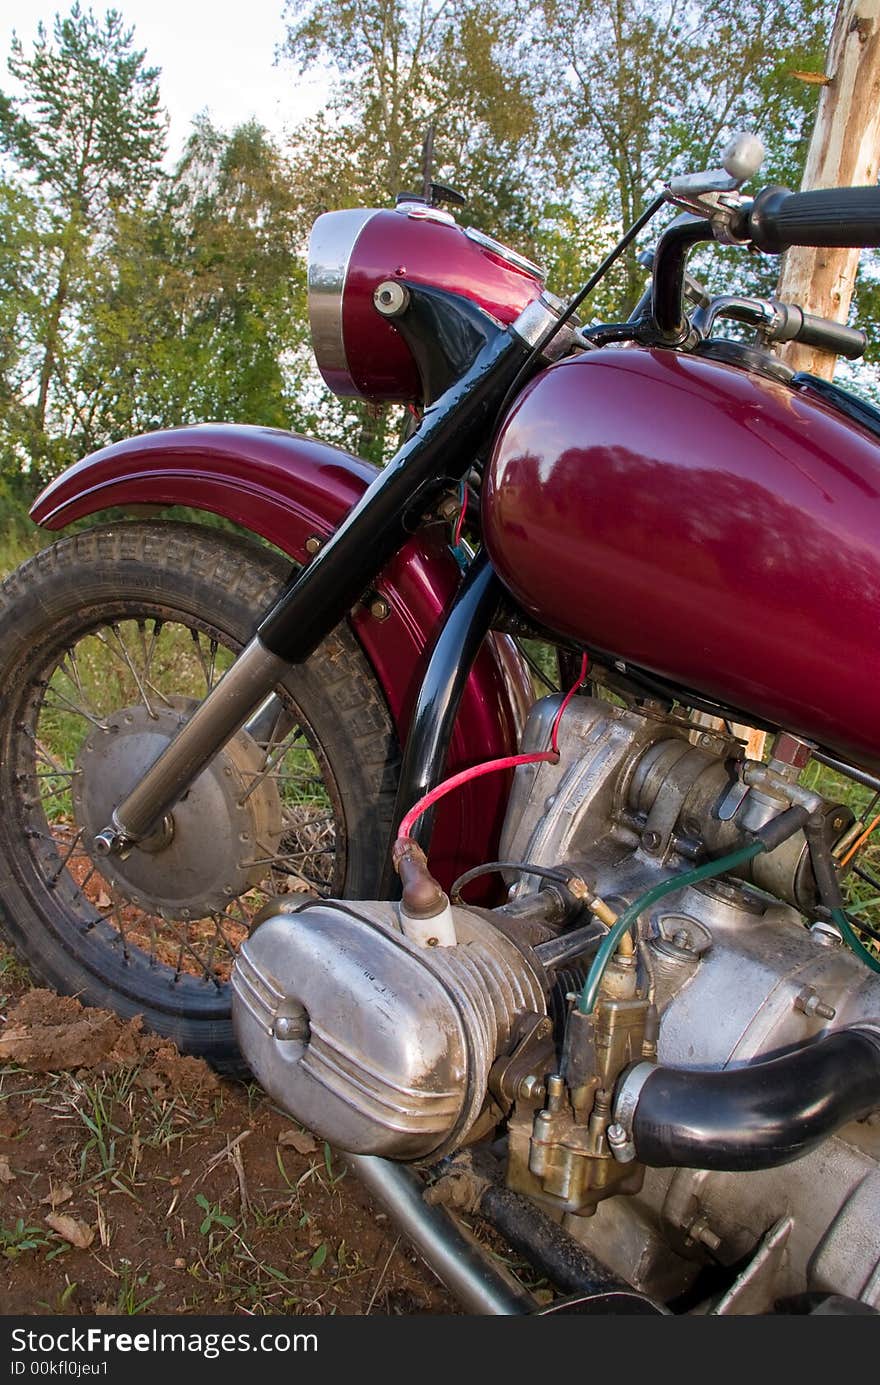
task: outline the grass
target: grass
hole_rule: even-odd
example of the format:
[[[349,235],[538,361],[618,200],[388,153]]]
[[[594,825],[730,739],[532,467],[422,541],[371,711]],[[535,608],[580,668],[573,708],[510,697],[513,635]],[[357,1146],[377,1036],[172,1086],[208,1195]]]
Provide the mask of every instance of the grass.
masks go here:
[[[26,531],[22,525],[7,526],[6,532],[0,532],[0,574],[9,573],[51,541],[48,535],[42,533],[38,530]]]
[[[27,1224],[24,1218],[18,1217],[13,1223],[7,1226],[0,1225],[0,1255],[7,1259],[15,1259],[24,1253],[37,1250],[51,1245],[52,1239],[42,1227]]]

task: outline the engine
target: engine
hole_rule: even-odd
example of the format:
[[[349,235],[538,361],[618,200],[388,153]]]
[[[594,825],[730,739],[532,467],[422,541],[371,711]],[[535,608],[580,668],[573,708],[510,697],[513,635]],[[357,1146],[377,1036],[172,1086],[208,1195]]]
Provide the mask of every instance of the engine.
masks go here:
[[[737,847],[796,806],[823,822],[830,847],[851,835],[852,813],[798,785],[800,743],[781,737],[769,767],[743,759],[741,742],[648,703],[630,708],[578,697],[561,723],[560,760],[517,769],[500,852],[511,863],[508,902],[494,911],[448,904],[415,920],[391,902],[276,901],[242,949],[232,977],[240,1045],[262,1086],[297,1119],[342,1149],[428,1164],[506,1131],[506,1183],[540,1204],[627,1282],[658,1300],[697,1303],[713,1283],[723,1312],[758,1312],[813,1290],[880,1306],[880,980],[850,952],[820,909],[808,842],[800,828],[719,878],[697,879],[665,894],[656,888]],[[609,926],[637,899],[649,901],[606,964],[591,1009],[581,1006],[583,982]],[[522,749],[545,747],[557,699],[533,707]]]

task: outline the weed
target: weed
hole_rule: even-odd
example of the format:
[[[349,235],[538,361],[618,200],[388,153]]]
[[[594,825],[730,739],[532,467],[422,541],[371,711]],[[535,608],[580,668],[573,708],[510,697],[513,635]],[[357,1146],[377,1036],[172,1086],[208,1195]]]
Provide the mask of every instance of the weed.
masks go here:
[[[46,1247],[51,1244],[51,1239],[42,1228],[28,1224],[20,1216],[11,1227],[0,1226],[0,1252],[6,1259],[15,1259],[23,1253]]]
[[[123,1315],[132,1316],[144,1313],[161,1295],[165,1287],[163,1283],[155,1284],[153,1293],[142,1296],[148,1285],[149,1273],[139,1274],[129,1262],[123,1261],[119,1276],[120,1282],[116,1299],[116,1311]]]
[[[234,1218],[220,1211],[220,1203],[212,1204],[204,1194],[200,1193],[196,1195],[196,1203],[201,1207],[205,1214],[204,1218],[200,1224],[199,1231],[202,1236],[209,1235],[214,1225],[227,1229],[233,1229],[236,1223]]]

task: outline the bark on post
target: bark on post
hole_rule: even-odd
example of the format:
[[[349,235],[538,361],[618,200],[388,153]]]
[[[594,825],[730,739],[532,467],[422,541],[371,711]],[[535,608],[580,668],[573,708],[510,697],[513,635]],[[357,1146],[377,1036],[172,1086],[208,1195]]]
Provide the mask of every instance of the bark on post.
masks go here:
[[[826,81],[821,96],[800,190],[876,184],[880,167],[880,0],[839,0],[826,65]],[[794,247],[784,254],[777,292],[780,298],[796,302],[807,311],[843,322],[847,319],[860,254],[858,250]],[[831,353],[791,343],[779,352],[791,367],[832,379],[837,357]]]

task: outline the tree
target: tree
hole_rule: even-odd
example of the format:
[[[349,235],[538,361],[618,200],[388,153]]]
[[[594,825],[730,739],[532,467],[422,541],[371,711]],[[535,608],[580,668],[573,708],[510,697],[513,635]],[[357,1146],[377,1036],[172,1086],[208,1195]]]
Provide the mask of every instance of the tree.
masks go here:
[[[772,182],[803,157],[806,115],[814,99],[790,71],[808,66],[815,54],[823,52],[829,16],[828,0],[741,0],[734,9],[724,0],[543,0],[536,32],[538,61],[553,63],[557,99],[550,119],[557,156],[557,178],[564,185],[583,188],[585,208],[602,227],[624,228],[634,222],[649,190],[677,171],[716,165],[720,145],[735,128],[750,128],[764,137],[770,153],[763,175]],[[625,314],[640,296],[645,281],[633,250],[626,258],[615,285]]]
[[[0,93],[0,148],[14,160],[21,185],[36,189],[47,226],[42,245],[43,273],[48,281],[38,317],[32,325],[40,363],[29,403],[32,440],[37,451],[47,455],[50,410],[63,412],[72,405],[68,354],[76,345],[75,306],[93,259],[120,208],[145,196],[159,178],[166,126],[160,104],[157,69],[145,66],[145,54],[133,47],[133,32],[125,28],[119,12],[110,9],[102,21],[75,4],[67,17],[56,17],[52,42],[41,24],[30,55],[15,35],[8,66],[24,93],[20,96]]]
[[[88,406],[81,419],[84,447],[143,430],[203,420],[237,420],[287,428],[297,417],[296,397],[306,341],[304,269],[298,250],[296,208],[286,162],[263,128],[251,122],[225,134],[203,117],[197,123],[182,158],[154,205],[117,218],[114,235],[95,272],[81,309],[82,335],[88,343],[80,362],[76,391]]]
[[[877,184],[880,161],[880,0],[839,0],[822,81],[823,87],[801,185],[802,190]],[[858,249],[827,249],[792,247],[783,258],[778,288],[780,298],[792,298],[809,312],[846,322],[860,260]],[[836,360],[834,353],[791,343],[779,353],[792,368],[833,379]]]
[[[528,159],[538,137],[539,79],[525,67],[520,45],[521,25],[503,0],[303,0],[288,0],[285,12],[289,22],[285,51],[301,71],[320,63],[331,70],[335,81],[327,111],[301,128],[297,142],[302,181],[312,191],[304,206],[315,211],[340,205],[340,199],[383,206],[403,191],[420,191],[422,184],[421,151],[427,127],[433,126],[435,173],[441,180],[465,184],[471,219],[481,220],[487,211],[496,224],[499,198],[522,218]]]

